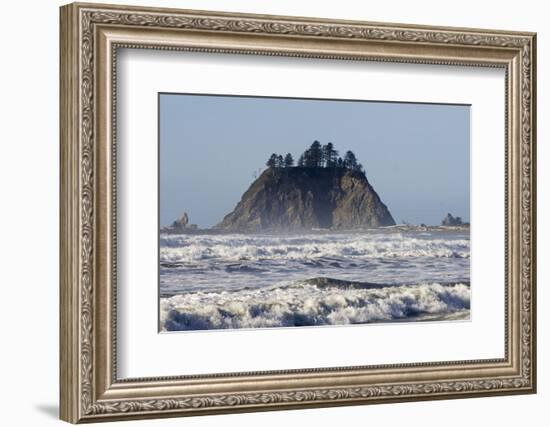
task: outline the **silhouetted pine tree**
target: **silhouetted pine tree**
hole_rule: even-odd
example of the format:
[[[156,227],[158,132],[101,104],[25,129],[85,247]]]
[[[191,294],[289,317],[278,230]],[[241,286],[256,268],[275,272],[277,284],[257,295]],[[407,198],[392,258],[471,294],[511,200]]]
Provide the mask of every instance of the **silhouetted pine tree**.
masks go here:
[[[315,168],[322,167],[322,158],[323,158],[321,145],[319,141],[315,140],[311,145],[309,149],[305,153],[305,167],[313,167]]]
[[[268,168],[273,168],[277,167],[277,162],[278,158],[277,154],[273,153],[271,155],[266,163],[266,166],[270,167]]]
[[[355,155],[352,151],[348,150],[346,153],[343,161],[344,165],[347,169],[355,171],[357,168],[358,163]]]
[[[345,168],[352,171],[364,172],[363,166],[358,162],[354,153],[350,149],[346,152],[343,158],[338,156],[338,151],[334,149],[334,145],[330,142],[325,145],[321,145],[319,141],[315,140],[308,149],[305,150],[300,156],[297,163],[297,167],[322,168]],[[294,159],[291,153],[287,153],[284,157],[280,154],[272,153],[266,164],[269,168],[290,168],[294,166]]]
[[[294,160],[291,154],[292,153],[287,153],[284,159],[284,167],[286,168],[294,166]]]
[[[328,143],[322,147],[322,156],[323,156],[322,160],[324,167],[331,168],[336,166],[338,155],[338,153],[334,148],[333,144],[330,142]]]

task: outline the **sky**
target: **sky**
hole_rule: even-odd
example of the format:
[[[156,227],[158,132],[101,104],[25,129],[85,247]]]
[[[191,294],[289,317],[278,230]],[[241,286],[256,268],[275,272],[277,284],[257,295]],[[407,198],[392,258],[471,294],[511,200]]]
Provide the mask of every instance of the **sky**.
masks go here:
[[[365,168],[367,178],[398,223],[437,225],[448,212],[469,222],[470,203],[470,106],[459,105],[275,98],[180,94],[163,94],[159,95],[160,226],[169,225],[184,212],[188,213],[190,222],[204,229],[217,224],[232,210],[258,174],[266,168],[265,164],[271,153],[292,154],[295,159],[317,139],[323,144],[331,141],[342,156],[348,150],[352,150]]]

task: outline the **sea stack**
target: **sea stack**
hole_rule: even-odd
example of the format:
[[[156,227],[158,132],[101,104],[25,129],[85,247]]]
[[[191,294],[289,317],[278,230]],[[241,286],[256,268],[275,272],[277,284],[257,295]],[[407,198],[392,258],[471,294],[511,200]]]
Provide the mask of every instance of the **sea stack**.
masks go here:
[[[226,216],[215,228],[233,232],[290,231],[300,231],[316,229],[361,229],[395,225],[394,219],[362,171],[336,167],[269,167],[255,180],[244,194],[234,210]]]
[[[455,217],[449,213],[447,213],[447,214],[440,224],[443,226],[458,226],[463,225],[463,223],[461,217]]]
[[[170,226],[162,228],[161,231],[169,233],[182,233],[196,231],[198,230],[198,226],[195,224],[189,224],[189,217],[187,212],[184,212],[179,218],[174,221]]]

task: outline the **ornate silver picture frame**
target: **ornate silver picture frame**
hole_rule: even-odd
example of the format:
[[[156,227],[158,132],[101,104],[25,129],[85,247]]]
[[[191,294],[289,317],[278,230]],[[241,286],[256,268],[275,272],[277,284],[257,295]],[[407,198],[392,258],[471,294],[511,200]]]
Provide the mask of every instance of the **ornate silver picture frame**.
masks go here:
[[[60,118],[61,157],[60,280],[60,418],[72,423],[269,410],[486,396],[491,395],[532,393],[536,392],[536,115],[536,35],[532,33],[345,21],[77,3],[61,7]],[[504,175],[500,177],[505,189],[504,253],[485,255],[504,258],[504,358],[324,367],[161,377],[119,378],[117,364],[117,258],[120,254],[117,247],[117,140],[117,54],[122,49],[142,49],[305,58],[324,60],[361,61],[501,68],[506,76],[502,93],[505,103]]]

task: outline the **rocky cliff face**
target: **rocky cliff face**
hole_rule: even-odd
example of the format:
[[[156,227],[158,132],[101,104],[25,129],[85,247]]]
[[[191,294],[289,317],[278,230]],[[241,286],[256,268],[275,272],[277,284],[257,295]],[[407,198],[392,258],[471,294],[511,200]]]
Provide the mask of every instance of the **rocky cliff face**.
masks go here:
[[[339,168],[315,168],[293,167],[291,168],[270,168],[264,171],[260,177],[256,179],[242,197],[233,212],[229,213],[216,228],[229,231],[251,232],[256,231],[297,231],[318,228],[348,229],[361,228],[372,228],[381,226],[396,225],[388,209],[383,203],[363,173]]]

